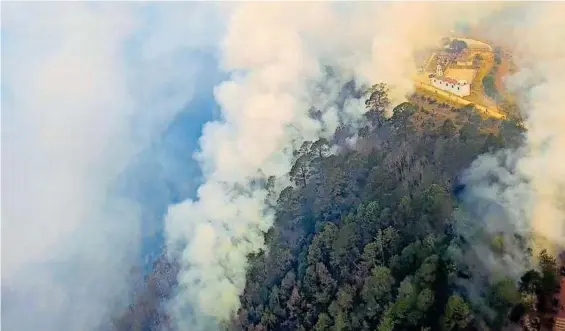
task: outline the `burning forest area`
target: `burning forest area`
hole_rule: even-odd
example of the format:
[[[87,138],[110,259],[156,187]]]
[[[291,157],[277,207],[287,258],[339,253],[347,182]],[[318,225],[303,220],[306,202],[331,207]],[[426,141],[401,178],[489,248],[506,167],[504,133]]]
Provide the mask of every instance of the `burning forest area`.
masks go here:
[[[405,331],[565,331],[565,111],[563,97],[565,86],[565,5],[557,2],[375,2],[91,3],[11,3],[2,5],[2,150],[4,158],[2,180],[2,325],[6,331]]]

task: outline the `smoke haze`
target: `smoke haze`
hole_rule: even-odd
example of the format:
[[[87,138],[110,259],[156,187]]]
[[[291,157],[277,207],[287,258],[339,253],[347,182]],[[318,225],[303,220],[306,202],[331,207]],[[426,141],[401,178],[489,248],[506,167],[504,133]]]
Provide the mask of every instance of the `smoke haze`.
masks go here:
[[[565,146],[563,131],[565,126],[564,105],[560,97],[565,86],[565,48],[563,44],[565,25],[556,13],[565,9],[561,3],[536,4],[530,3],[513,8],[485,27],[490,38],[509,49],[519,70],[506,79],[507,88],[517,95],[524,120],[525,133],[523,145],[517,148],[500,152],[495,155],[484,155],[477,159],[467,171],[464,180],[469,188],[464,198],[464,208],[475,215],[459,215],[459,230],[473,245],[474,255],[479,256],[484,272],[493,277],[507,276],[517,280],[526,270],[535,266],[536,256],[543,248],[554,254],[565,247],[565,174],[563,165]],[[492,245],[495,237],[502,239],[503,252],[492,253]],[[526,250],[528,246],[532,249],[533,259]],[[526,242],[514,235],[524,237]]]
[[[411,76],[417,70],[413,57],[415,51],[434,45],[460,21],[476,24],[481,18],[495,13],[502,5],[496,4],[391,3],[359,3],[354,5],[323,3],[256,3],[237,5],[228,22],[227,33],[221,45],[224,68],[232,73],[232,78],[215,88],[216,98],[222,109],[222,120],[207,124],[200,140],[201,151],[195,155],[205,173],[205,182],[198,190],[198,197],[170,207],[166,222],[168,244],[183,263],[179,278],[179,292],[171,306],[179,329],[211,329],[213,324],[230,319],[239,307],[239,297],[244,289],[248,255],[264,249],[264,234],[274,224],[273,211],[268,209],[266,191],[253,185],[255,179],[277,176],[281,188],[293,162],[292,150],[306,140],[314,140],[332,135],[339,123],[354,127],[360,123],[364,109],[361,100],[350,100],[343,109],[338,109],[335,104],[341,85],[352,79],[362,84],[371,84],[383,81],[392,85],[393,101],[400,102],[412,89]],[[323,70],[324,66],[338,67],[337,78],[327,80]],[[319,121],[308,116],[308,110],[314,104],[324,113]],[[324,86],[324,93],[311,87],[317,84]],[[397,24],[399,19],[407,24]]]
[[[565,26],[559,14],[565,11],[562,3],[541,4],[421,2],[369,3],[291,3],[183,4],[179,3],[148,6],[129,4],[3,4],[2,41],[2,154],[4,161],[2,192],[2,323],[6,330],[95,330],[110,320],[112,308],[127,305],[129,268],[136,258],[140,240],[138,205],[116,191],[117,180],[132,158],[156,136],[193,95],[197,71],[182,51],[188,49],[209,50],[221,58],[221,68],[231,76],[213,90],[222,118],[206,124],[195,157],[205,178],[194,199],[170,206],[165,220],[167,249],[181,264],[178,293],[169,305],[177,330],[210,330],[234,316],[245,285],[248,255],[265,249],[264,235],[275,222],[267,191],[255,183],[270,176],[277,177],[276,191],[289,183],[287,176],[293,161],[292,151],[305,141],[332,136],[339,124],[354,128],[363,123],[364,101],[353,99],[338,107],[342,85],[352,80],[362,86],[386,81],[392,88],[393,106],[412,91],[411,76],[417,71],[413,53],[436,44],[459,23],[483,25],[489,39],[507,44],[521,70],[507,80],[507,86],[520,96],[527,130],[524,147],[478,158],[464,176],[468,189],[462,204],[473,213],[462,215],[456,229],[474,244],[475,252],[488,258],[480,262],[487,272],[498,272],[515,277],[529,265],[521,243],[512,240],[515,231],[526,236],[533,232],[540,248],[565,244],[563,201],[564,186],[565,114],[560,96],[565,87]],[[507,239],[502,263],[490,251],[487,238],[474,235],[479,225],[490,236],[502,233]],[[313,106],[322,111],[320,119],[312,119],[307,111]]]
[[[138,264],[141,238],[139,205],[122,192],[120,180],[130,161],[164,129],[176,113],[192,96],[196,69],[187,57],[186,49],[207,46],[201,41],[184,37],[198,26],[202,36],[213,38],[215,31],[202,29],[202,23],[193,19],[188,27],[184,19],[204,13],[198,5],[164,6],[153,16],[146,15],[152,6],[111,3],[2,3],[2,325],[5,330],[97,330],[108,327],[111,316],[128,304],[128,298],[131,282],[130,268]],[[172,31],[180,31],[184,38],[166,39]],[[143,30],[150,22],[153,27],[149,33]]]

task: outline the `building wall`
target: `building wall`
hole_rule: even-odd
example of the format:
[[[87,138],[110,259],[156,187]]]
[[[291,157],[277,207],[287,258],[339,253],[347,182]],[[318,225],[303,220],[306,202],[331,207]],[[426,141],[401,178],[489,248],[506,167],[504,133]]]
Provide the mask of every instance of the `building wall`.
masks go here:
[[[472,103],[472,102],[459,96],[447,92],[434,86],[424,82],[420,81],[414,81],[417,88],[426,92],[436,97],[440,97],[446,100],[453,102],[462,106],[466,106]],[[504,119],[505,115],[500,112],[497,108],[488,108],[479,104],[473,104],[474,108],[480,113],[483,113],[484,115],[499,119]]]
[[[454,84],[450,84],[440,80],[434,79],[431,80],[433,86],[437,87],[437,88],[454,94],[462,97],[470,95],[470,86],[469,84],[463,85]]]

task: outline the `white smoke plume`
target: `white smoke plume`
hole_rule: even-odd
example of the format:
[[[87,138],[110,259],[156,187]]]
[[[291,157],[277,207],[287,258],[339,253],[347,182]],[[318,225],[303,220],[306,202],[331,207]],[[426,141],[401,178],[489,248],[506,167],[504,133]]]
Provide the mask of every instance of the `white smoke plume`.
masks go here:
[[[563,3],[530,3],[521,5],[490,23],[487,29],[490,38],[509,49],[519,69],[517,73],[507,78],[506,86],[517,95],[524,120],[525,133],[523,146],[513,150],[506,150],[494,155],[482,155],[468,170],[464,180],[468,187],[464,200],[465,209],[473,210],[474,215],[465,219],[459,226],[459,231],[470,240],[486,271],[493,277],[508,276],[516,280],[528,269],[535,266],[536,256],[543,248],[554,254],[565,247],[565,169],[563,165],[565,154],[565,105],[562,101],[562,92],[565,87],[565,24],[557,13],[565,10]],[[498,238],[502,252],[492,253],[493,238]],[[477,238],[472,236],[479,228],[482,235]],[[527,252],[526,248],[532,249],[533,257]],[[524,238],[526,242],[517,238],[516,234]]]
[[[417,70],[413,57],[415,51],[423,47],[437,45],[441,37],[450,31],[459,20],[473,23],[497,10],[501,4],[407,3],[352,3],[264,3],[242,4],[235,9],[228,23],[227,34],[222,44],[224,67],[233,77],[216,88],[216,98],[222,109],[222,120],[207,124],[200,141],[201,151],[195,156],[204,170],[205,182],[198,190],[198,197],[170,207],[166,221],[168,245],[183,265],[179,277],[179,292],[171,308],[179,330],[212,329],[215,322],[229,320],[239,308],[239,296],[244,290],[248,255],[264,249],[264,234],[274,223],[273,213],[266,205],[267,191],[254,186],[255,179],[276,176],[282,183],[291,167],[292,151],[304,141],[332,135],[339,121],[348,125],[358,124],[364,111],[360,100],[348,103],[349,107],[339,110],[332,105],[342,84],[352,78],[366,85],[383,81],[393,86],[393,101],[398,102],[412,90],[411,76]],[[327,82],[322,69],[325,64],[339,67],[339,78]],[[320,121],[308,117],[308,109],[314,104],[324,113]],[[324,93],[311,87],[316,83],[326,84]]]
[[[181,8],[164,5],[154,16],[143,15],[152,6],[112,3],[2,3],[2,326],[5,331],[58,330],[97,330],[106,327],[111,317],[127,304],[130,268],[139,263],[140,226],[137,205],[117,192],[118,179],[133,157],[152,140],[191,97],[196,77],[189,58],[178,58],[178,51],[192,47],[202,47],[202,41],[188,38],[192,32],[217,34],[195,20],[203,13],[198,5],[185,5]],[[176,31],[184,37],[171,40],[166,38]],[[193,19],[188,26],[185,20],[192,15]],[[213,21],[209,14],[206,23]]]

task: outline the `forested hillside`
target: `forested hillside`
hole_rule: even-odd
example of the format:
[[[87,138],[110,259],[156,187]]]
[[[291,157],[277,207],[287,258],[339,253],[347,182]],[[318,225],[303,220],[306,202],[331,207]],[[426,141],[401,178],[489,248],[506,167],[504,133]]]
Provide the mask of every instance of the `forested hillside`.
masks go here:
[[[395,106],[392,118],[386,118],[383,111],[390,103],[385,84],[379,84],[370,89],[366,101],[368,125],[355,132],[349,132],[347,127],[339,129],[333,142],[322,140],[305,142],[296,153],[296,160],[290,174],[295,186],[285,188],[278,198],[276,224],[268,234],[268,251],[252,258],[239,315],[230,328],[252,331],[275,330],[466,330],[501,329],[508,321],[507,316],[513,310],[512,320],[517,321],[530,307],[521,303],[523,293],[551,293],[555,286],[557,268],[554,259],[544,254],[543,275],[533,271],[519,285],[509,279],[498,279],[483,295],[488,309],[476,306],[468,297],[460,281],[472,277],[463,261],[457,261],[451,251],[464,248],[465,242],[452,229],[454,210],[458,207],[457,194],[462,188],[457,185],[457,177],[479,154],[519,144],[522,131],[515,122],[483,119],[471,108],[453,109],[420,96],[413,96],[412,101]],[[335,144],[345,147],[340,153],[329,154],[328,147]],[[356,133],[358,137],[354,144],[348,143],[346,137]],[[545,278],[545,286],[539,280]]]
[[[470,249],[470,244],[454,230],[454,212],[462,207],[457,196],[466,189],[458,181],[459,175],[481,154],[520,145],[523,131],[515,121],[482,119],[472,107],[456,109],[424,96],[413,95],[409,101],[394,107],[393,116],[386,118],[383,110],[390,106],[386,84],[377,84],[367,91],[367,124],[355,132],[347,127],[338,128],[332,141],[322,140],[305,142],[295,153],[295,161],[289,175],[294,183],[281,192],[275,205],[276,223],[267,234],[267,251],[251,257],[245,290],[241,298],[241,308],[233,321],[225,327],[230,330],[270,331],[437,330],[502,330],[531,312],[552,316],[552,295],[557,283],[556,260],[542,251],[540,271],[531,270],[518,282],[502,277],[488,279],[486,288],[475,289],[472,297],[466,284],[475,284],[485,280],[473,279],[473,269],[455,253]],[[160,330],[169,324],[164,304],[175,285],[176,267],[161,259],[131,308],[119,318],[116,324],[118,330]],[[492,237],[492,249],[495,254],[503,243]],[[330,153],[330,145],[342,147],[337,153]]]

